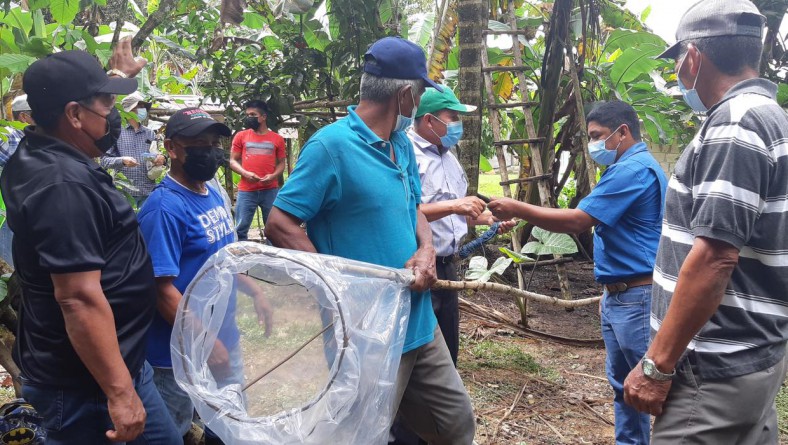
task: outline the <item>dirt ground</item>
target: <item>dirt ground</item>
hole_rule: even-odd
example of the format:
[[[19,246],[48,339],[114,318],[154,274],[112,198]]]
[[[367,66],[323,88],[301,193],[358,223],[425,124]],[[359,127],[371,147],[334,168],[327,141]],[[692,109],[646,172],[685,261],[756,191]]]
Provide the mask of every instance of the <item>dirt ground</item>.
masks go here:
[[[605,375],[605,349],[568,346],[516,336],[513,332],[493,328],[482,320],[461,313],[462,341],[458,367],[472,399],[477,417],[476,441],[481,445],[614,444],[613,411],[613,394]],[[598,309],[595,305],[582,307],[571,312],[548,305],[534,303],[529,305],[529,327],[542,332],[574,338],[601,339]],[[599,288],[593,280],[593,265],[589,262],[574,262],[566,266],[574,299],[599,296]],[[475,303],[490,307],[506,314],[513,320],[519,320],[519,313],[510,296],[487,292],[467,292],[465,298]],[[554,265],[536,269],[529,289],[540,294],[560,296]],[[508,271],[503,281],[516,284],[515,274]],[[783,434],[779,443],[788,445],[788,436]],[[781,414],[781,428],[785,419]]]

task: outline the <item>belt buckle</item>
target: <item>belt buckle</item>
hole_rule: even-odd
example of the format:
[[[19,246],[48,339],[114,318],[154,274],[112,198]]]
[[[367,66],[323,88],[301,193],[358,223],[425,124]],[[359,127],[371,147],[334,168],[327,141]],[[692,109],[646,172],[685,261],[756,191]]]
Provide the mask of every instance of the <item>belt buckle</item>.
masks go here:
[[[606,284],[605,286],[609,293],[616,292],[623,292],[627,290],[628,289],[628,285],[627,284],[622,282],[617,282],[619,283],[614,283]]]

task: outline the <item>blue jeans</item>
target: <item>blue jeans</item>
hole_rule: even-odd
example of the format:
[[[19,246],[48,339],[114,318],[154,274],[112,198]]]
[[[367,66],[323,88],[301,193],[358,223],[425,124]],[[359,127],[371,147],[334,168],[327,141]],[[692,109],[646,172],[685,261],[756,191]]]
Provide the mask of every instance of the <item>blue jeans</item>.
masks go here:
[[[614,403],[616,445],[630,444],[645,445],[649,444],[650,430],[650,416],[637,411],[624,402],[623,391],[624,380],[646,353],[650,339],[650,329],[649,325],[652,285],[633,287],[623,292],[605,293],[601,308],[601,318],[602,334],[606,348],[606,374],[615,394]]]
[[[108,412],[107,399],[101,391],[83,391],[76,389],[60,389],[23,382],[22,390],[24,398],[34,407],[44,420],[43,425],[47,432],[47,445],[106,444],[110,443],[105,434],[107,430],[113,429],[112,422]],[[168,445],[182,443],[182,437],[178,435],[162,400],[153,383],[153,372],[147,361],[134,380],[135,389],[143,404],[147,416],[143,434],[127,444],[137,445],[150,444]]]
[[[194,406],[188,394],[179,387],[174,377],[172,368],[165,368],[155,367],[154,371],[155,375],[154,380],[157,388],[163,399],[180,435],[185,435],[191,427],[194,414]],[[229,362],[230,369],[226,377],[216,379],[219,388],[232,384],[244,385],[243,362],[240,345],[237,346],[228,350]],[[205,429],[206,437],[218,437],[210,429]]]
[[[236,229],[239,241],[248,240],[248,232],[254,218],[255,213],[258,207],[262,210],[263,223],[265,223],[272,208],[279,189],[275,188],[266,190],[252,191],[239,191],[237,196],[236,207]]]

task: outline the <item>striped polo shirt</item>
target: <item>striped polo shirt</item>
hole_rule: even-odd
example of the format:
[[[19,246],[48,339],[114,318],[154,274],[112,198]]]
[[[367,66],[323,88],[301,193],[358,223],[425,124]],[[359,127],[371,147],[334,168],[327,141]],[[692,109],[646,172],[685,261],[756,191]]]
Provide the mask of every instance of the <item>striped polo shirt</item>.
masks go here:
[[[682,154],[669,183],[662,231],[654,275],[651,323],[652,335],[658,330],[669,306],[680,270],[697,236],[723,241],[739,249],[739,261],[727,286],[721,305],[687,347],[696,360],[701,377],[712,379],[733,377],[763,370],[775,364],[783,357],[788,336],[788,115],[775,101],[777,86],[767,80],[755,78],[737,83],[709,113],[698,133]]]

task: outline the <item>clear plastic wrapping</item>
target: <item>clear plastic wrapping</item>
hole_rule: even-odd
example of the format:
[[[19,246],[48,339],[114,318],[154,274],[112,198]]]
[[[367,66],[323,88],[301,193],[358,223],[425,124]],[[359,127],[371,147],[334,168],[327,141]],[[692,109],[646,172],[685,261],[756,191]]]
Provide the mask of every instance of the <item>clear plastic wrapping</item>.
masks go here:
[[[285,250],[248,242],[230,244],[208,260],[185,292],[176,316],[171,341],[174,374],[179,385],[188,393],[203,421],[228,444],[385,444],[394,413],[393,400],[397,373],[409,314],[411,273],[330,256]]]

